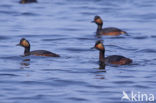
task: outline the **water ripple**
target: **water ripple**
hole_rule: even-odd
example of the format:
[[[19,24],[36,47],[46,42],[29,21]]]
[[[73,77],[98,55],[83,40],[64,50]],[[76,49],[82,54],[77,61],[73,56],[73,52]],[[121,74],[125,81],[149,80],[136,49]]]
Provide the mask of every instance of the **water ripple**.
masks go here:
[[[18,0],[1,0],[0,7],[0,17],[1,15],[0,23],[1,27],[0,44],[1,49],[0,58],[0,63],[1,67],[0,72],[0,92],[1,90],[0,99],[2,103],[21,103],[25,102],[30,103],[78,103],[82,102],[87,103],[121,103],[122,90],[126,90],[129,91],[136,90],[136,92],[143,91],[153,93],[155,90],[156,79],[155,74],[156,59],[155,55],[156,51],[155,40],[155,17],[156,1],[152,0],[141,0],[143,1],[135,0],[38,0],[38,3],[25,5],[18,4]],[[134,61],[131,65],[121,66],[117,66],[107,65],[105,69],[99,69],[98,52],[90,49],[97,40],[104,40],[107,54],[121,54],[127,57],[131,57]],[[40,49],[51,50],[55,49],[62,56],[59,58],[54,58],[31,56],[26,57],[18,55],[23,53],[23,48],[20,50],[15,46],[23,36],[33,43],[33,49],[42,48]],[[113,26],[114,27],[118,27],[128,32],[128,35],[112,36],[104,36],[97,38],[95,34],[97,26],[90,23],[95,15],[100,15],[104,22],[105,27]],[[128,103],[125,100],[124,103]]]
[[[141,50],[137,50],[136,52],[149,53],[156,53],[156,50],[154,49],[143,49]]]

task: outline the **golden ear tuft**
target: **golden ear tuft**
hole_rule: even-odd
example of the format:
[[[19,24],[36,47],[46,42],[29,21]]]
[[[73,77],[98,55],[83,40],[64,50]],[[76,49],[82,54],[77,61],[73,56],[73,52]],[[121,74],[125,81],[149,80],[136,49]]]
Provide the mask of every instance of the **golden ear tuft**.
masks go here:
[[[101,50],[104,50],[104,47],[102,43],[100,43],[96,45],[96,49],[97,48]]]
[[[103,19],[99,18],[95,20],[95,22],[100,24],[104,22],[101,20]]]
[[[23,40],[21,43],[21,45],[23,45],[25,47],[29,47],[30,46],[28,41],[27,40]]]

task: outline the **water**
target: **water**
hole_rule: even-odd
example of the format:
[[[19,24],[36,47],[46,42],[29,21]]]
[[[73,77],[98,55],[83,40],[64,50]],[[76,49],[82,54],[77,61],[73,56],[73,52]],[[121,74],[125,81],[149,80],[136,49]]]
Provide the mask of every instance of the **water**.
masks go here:
[[[1,48],[0,56],[0,99],[1,103],[129,103],[129,100],[121,101],[122,91],[129,93],[132,91],[137,92],[154,94],[156,97],[156,78],[155,76],[156,72],[155,68],[156,64],[156,59],[155,55],[156,49],[155,40],[156,42],[155,26],[156,20],[155,16],[156,4],[156,0],[86,0],[38,0],[38,3],[34,4],[28,4],[24,5],[18,4],[18,0],[2,0],[0,4],[0,50]],[[133,59],[133,64],[126,66],[113,67],[111,66],[106,66],[106,73],[102,70],[98,69],[98,51],[90,49],[99,38],[95,38],[96,25],[91,23],[95,15],[100,15],[103,19],[104,23],[104,27],[112,26],[120,28],[128,32],[130,36],[108,37],[102,37],[106,50],[106,55],[119,54]],[[23,48],[15,46],[23,36],[31,42],[31,50],[43,49],[48,50],[61,55],[61,58],[35,57],[36,56],[22,57],[23,52]],[[147,103],[145,100],[141,103]]]

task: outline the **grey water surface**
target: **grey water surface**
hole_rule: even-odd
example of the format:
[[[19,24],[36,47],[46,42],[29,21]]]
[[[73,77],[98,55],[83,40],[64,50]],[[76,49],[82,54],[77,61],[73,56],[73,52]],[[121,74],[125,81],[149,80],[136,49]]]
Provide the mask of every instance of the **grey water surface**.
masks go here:
[[[26,4],[19,4],[17,0],[1,0],[0,3],[0,103],[130,103],[134,101],[121,100],[124,91],[130,96],[132,91],[138,94],[141,93],[152,94],[156,97],[156,50],[156,0],[38,0],[38,3]],[[99,69],[98,59],[99,51],[90,49],[98,39],[103,39],[106,51],[106,56],[116,54],[125,56],[133,59],[133,63],[131,65],[121,66],[106,66],[106,71]],[[105,36],[101,38],[94,37],[97,26],[91,22],[95,15],[100,15],[104,22],[103,27],[118,27],[128,32],[129,36],[123,35],[117,37]],[[61,58],[40,57],[30,56],[26,57],[22,57],[24,49],[20,47],[16,47],[16,45],[19,41],[23,37],[29,40],[31,44],[31,50],[43,49],[48,50],[61,55]],[[150,102],[145,100],[140,103],[148,103]]]

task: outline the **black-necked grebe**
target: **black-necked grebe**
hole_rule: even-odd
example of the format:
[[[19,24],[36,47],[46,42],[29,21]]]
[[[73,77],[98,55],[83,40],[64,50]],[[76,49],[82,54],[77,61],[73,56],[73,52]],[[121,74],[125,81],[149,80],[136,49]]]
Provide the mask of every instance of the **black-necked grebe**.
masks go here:
[[[102,18],[101,20],[100,16],[95,16],[93,21],[92,22],[96,23],[98,26],[96,33],[97,36],[103,35],[107,35],[116,36],[122,34],[126,34],[128,33],[120,29],[114,27],[110,27],[104,28],[102,30],[103,23]]]
[[[95,48],[100,51],[99,58],[99,62],[102,63],[107,64],[122,65],[126,65],[132,63],[132,60],[123,56],[117,55],[113,55],[106,57],[105,56],[105,49],[103,44],[102,41],[101,42],[100,40],[96,42],[94,48]]]
[[[21,0],[19,3],[23,4],[28,3],[36,3],[38,1],[36,0]]]
[[[24,53],[25,56],[31,55],[40,56],[46,56],[55,57],[59,57],[59,55],[51,52],[49,51],[44,50],[40,50],[30,51],[30,45],[29,41],[28,41],[24,38],[21,39],[19,44],[17,44],[17,46],[21,46],[25,48]]]

